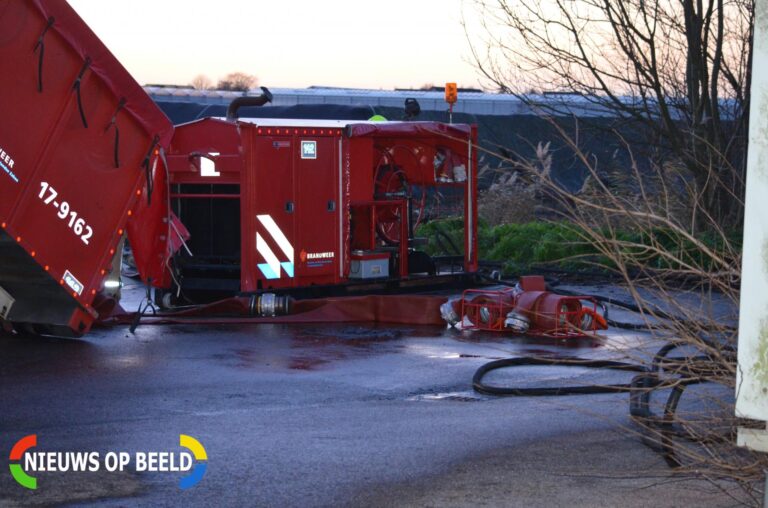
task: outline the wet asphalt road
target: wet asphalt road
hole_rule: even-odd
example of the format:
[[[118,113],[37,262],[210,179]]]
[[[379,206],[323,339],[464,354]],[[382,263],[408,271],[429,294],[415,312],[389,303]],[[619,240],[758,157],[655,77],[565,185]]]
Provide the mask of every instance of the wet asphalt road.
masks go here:
[[[523,398],[494,399],[478,396],[471,391],[471,374],[484,362],[506,356],[551,353],[585,356],[611,356],[603,340],[543,344],[534,340],[450,331],[437,327],[398,327],[355,325],[146,326],[131,335],[125,327],[95,330],[81,339],[0,338],[0,472],[0,505],[21,504],[251,506],[292,506],[396,504],[399,491],[449,472],[492,453],[579,433],[599,432],[628,422],[625,395],[592,396],[587,405],[572,398],[539,399]],[[194,435],[208,450],[208,470],[202,482],[188,491],[178,490],[179,473],[119,473],[39,474],[37,492],[23,490],[7,475],[8,451],[17,439],[36,432],[40,449],[63,451],[178,451],[178,434]],[[594,380],[592,373],[529,369],[525,383],[574,381],[571,376]],[[611,346],[631,347],[640,339],[624,336],[609,340]],[[543,495],[540,506],[554,505]],[[453,504],[466,504],[470,498],[460,498]]]

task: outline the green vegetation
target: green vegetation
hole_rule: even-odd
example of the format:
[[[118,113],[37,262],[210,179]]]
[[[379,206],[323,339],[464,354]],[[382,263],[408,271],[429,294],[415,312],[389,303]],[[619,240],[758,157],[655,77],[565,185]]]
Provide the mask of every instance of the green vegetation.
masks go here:
[[[505,273],[511,274],[531,272],[536,266],[548,264],[570,269],[585,268],[589,264],[585,257],[596,257],[596,250],[583,241],[573,226],[563,223],[541,222],[532,222],[520,224],[506,224],[491,226],[481,220],[478,229],[478,245],[481,259],[503,263]],[[463,251],[464,235],[463,218],[433,221],[420,226],[416,236],[426,237],[429,241],[426,251],[431,255],[441,255],[454,254],[452,245]]]
[[[478,244],[481,260],[501,262],[506,274],[520,274],[534,272],[537,267],[547,266],[570,270],[594,270],[602,266],[606,269],[611,267],[610,261],[599,253],[597,247],[584,240],[583,235],[576,226],[563,222],[532,222],[491,226],[481,220],[478,229]],[[689,241],[667,230],[657,228],[648,233],[619,231],[615,232],[617,239],[626,245],[627,254],[650,269],[670,268],[669,256],[662,256],[660,252],[673,253],[675,258],[685,263],[708,268],[706,260],[711,260]],[[431,255],[455,255],[454,245],[462,253],[464,242],[463,218],[453,218],[433,221],[418,227],[417,236],[429,239],[426,251]],[[699,240],[714,251],[721,252],[725,249],[719,235],[700,235]],[[735,234],[730,238],[734,246],[740,246],[741,237]]]

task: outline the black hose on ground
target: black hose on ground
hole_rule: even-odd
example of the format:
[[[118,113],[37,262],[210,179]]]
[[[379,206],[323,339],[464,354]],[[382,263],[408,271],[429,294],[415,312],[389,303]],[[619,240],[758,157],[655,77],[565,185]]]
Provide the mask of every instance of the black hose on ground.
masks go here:
[[[645,315],[650,312],[654,318],[673,321],[676,325],[694,329],[707,330],[713,330],[713,327],[708,326],[672,315],[661,310],[656,307],[649,310],[643,310],[638,305],[599,295],[586,294],[582,294],[563,289],[558,289],[558,293],[568,296],[581,296],[590,297],[602,303],[616,306],[636,313]],[[674,326],[662,323],[649,325],[644,323],[640,324],[634,323],[625,323],[613,321],[608,321],[609,325],[617,328],[637,330],[662,329],[674,329]],[[726,330],[734,330],[736,328],[722,325],[721,329]]]
[[[644,323],[628,323],[620,322],[608,319],[608,309],[605,305],[612,305],[633,312],[640,314],[648,314],[648,310],[641,309],[638,305],[624,301],[600,295],[588,294],[580,293],[560,288],[553,289],[561,283],[557,278],[545,278],[547,291],[568,296],[581,296],[589,298],[593,298],[601,304],[604,311],[604,316],[609,326],[617,328],[632,330],[667,329],[672,328],[670,325],[666,325],[662,323],[651,325]],[[651,310],[655,318],[673,321],[679,325],[706,330],[708,328],[697,323],[681,319],[680,317],[669,314],[657,308]],[[517,286],[517,282],[501,279],[494,279],[480,275],[479,278],[484,282],[511,287]],[[722,328],[728,330],[735,330],[735,328],[724,326]]]
[[[643,311],[638,305],[600,295],[584,294],[579,293],[563,289],[558,289],[558,293],[568,296],[587,296],[595,299],[603,303],[608,304],[641,314],[648,311]],[[662,311],[654,308],[653,312],[656,317],[664,319],[677,319],[676,317]]]
[[[483,394],[501,396],[554,396],[628,392],[632,387],[631,383],[623,384],[562,386],[558,387],[535,387],[531,388],[503,387],[489,385],[483,382],[483,378],[491,371],[503,368],[527,366],[553,366],[604,369],[637,372],[649,372],[644,366],[624,362],[604,360],[591,360],[579,358],[567,358],[518,357],[493,361],[485,364],[478,369],[473,378],[473,387],[475,391]]]
[[[676,412],[681,398],[686,388],[690,385],[714,381],[717,374],[714,362],[708,356],[702,355],[669,358],[671,351],[691,345],[684,342],[674,341],[663,346],[654,356],[649,366],[617,361],[576,358],[557,358],[523,357],[498,360],[483,364],[473,375],[473,389],[479,393],[497,396],[554,396],[611,393],[630,393],[629,406],[630,416],[653,435],[643,435],[643,443],[661,454],[668,465],[673,468],[681,467],[682,463],[676,451],[676,442],[680,440],[695,442],[696,438],[682,426],[676,424]],[[490,372],[504,367],[541,366],[575,367],[634,372],[639,373],[628,383],[601,385],[578,385],[551,387],[531,387],[527,388],[489,385],[482,380]],[[655,415],[651,409],[650,399],[653,392],[662,389],[671,389],[662,415]],[[712,345],[725,354],[735,354],[735,349],[731,346],[704,341],[708,345]],[[669,371],[668,366],[676,367]]]

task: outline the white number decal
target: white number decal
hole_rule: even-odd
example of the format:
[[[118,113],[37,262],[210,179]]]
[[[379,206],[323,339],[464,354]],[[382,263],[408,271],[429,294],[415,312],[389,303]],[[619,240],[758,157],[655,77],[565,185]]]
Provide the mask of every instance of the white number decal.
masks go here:
[[[84,226],[87,231],[87,233],[81,237],[81,240],[87,245],[89,244],[89,240],[92,236],[93,235],[93,231],[91,227],[89,226]]]
[[[82,236],[85,223],[85,221],[81,218],[75,222],[74,227],[73,229],[76,235],[81,236]]]
[[[52,204],[57,210],[57,215],[60,219],[65,220],[69,217],[67,224],[69,228],[73,230],[74,234],[78,236],[84,244],[89,245],[90,240],[93,235],[93,231],[92,227],[86,224],[86,220],[78,216],[77,211],[72,211],[68,202],[62,201],[61,203],[54,201],[58,194],[55,189],[46,182],[41,182],[41,189],[39,196],[45,205]],[[45,193],[49,193],[47,197]]]
[[[57,192],[52,188],[45,182],[41,182],[41,186],[42,188],[39,196],[42,200],[47,189],[51,192],[50,196],[43,201],[46,205],[51,203],[57,196]]]

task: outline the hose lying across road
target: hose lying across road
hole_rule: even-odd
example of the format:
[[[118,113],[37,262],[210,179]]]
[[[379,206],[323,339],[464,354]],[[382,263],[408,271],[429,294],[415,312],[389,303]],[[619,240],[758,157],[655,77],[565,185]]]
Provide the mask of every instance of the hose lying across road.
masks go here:
[[[525,388],[515,387],[502,387],[485,384],[482,379],[491,371],[503,368],[527,366],[551,366],[605,369],[640,372],[647,372],[646,368],[640,365],[616,361],[602,360],[590,360],[579,358],[567,358],[519,357],[498,360],[486,363],[477,370],[473,378],[473,387],[475,391],[483,394],[501,396],[552,396],[628,392],[631,388],[632,384],[588,385]]]
[[[479,393],[497,396],[555,396],[612,393],[630,393],[630,416],[647,431],[642,443],[661,453],[668,465],[674,468],[680,467],[682,462],[676,450],[677,440],[697,441],[701,438],[693,435],[677,422],[676,413],[681,397],[687,386],[714,381],[718,371],[715,364],[708,356],[681,357],[669,358],[668,354],[673,350],[691,345],[683,342],[670,342],[660,349],[649,366],[617,361],[576,358],[558,358],[524,357],[497,360],[482,365],[473,376],[473,389]],[[521,387],[497,386],[485,383],[483,378],[490,372],[504,367],[545,366],[603,369],[638,373],[629,383],[582,385],[547,387]],[[663,389],[671,389],[662,415],[657,415],[652,412],[650,403],[652,392]],[[721,349],[728,355],[736,355],[732,347],[726,346]]]
[[[646,430],[643,443],[660,452],[669,466],[675,468],[683,465],[676,445],[681,441],[696,442],[702,439],[677,421],[676,414],[681,397],[689,385],[715,382],[722,375],[716,362],[704,353],[693,356],[669,357],[670,352],[683,348],[697,347],[685,341],[672,341],[663,346],[654,356],[649,365],[607,360],[598,360],[579,358],[520,357],[497,360],[482,365],[474,374],[472,383],[475,391],[483,394],[497,396],[555,396],[612,393],[629,393],[630,416]],[[578,385],[547,387],[500,386],[489,384],[484,381],[485,376],[494,370],[526,366],[570,367],[631,372],[637,373],[629,383]],[[728,361],[735,361],[735,349],[727,344],[703,338],[700,347],[705,347],[716,351]],[[654,392],[665,389],[671,389],[662,415],[654,414],[651,408],[651,397]],[[604,302],[639,312],[639,307],[607,298],[599,298]],[[644,325],[633,325],[627,324],[626,328],[649,328]],[[495,282],[505,284],[504,280]]]

